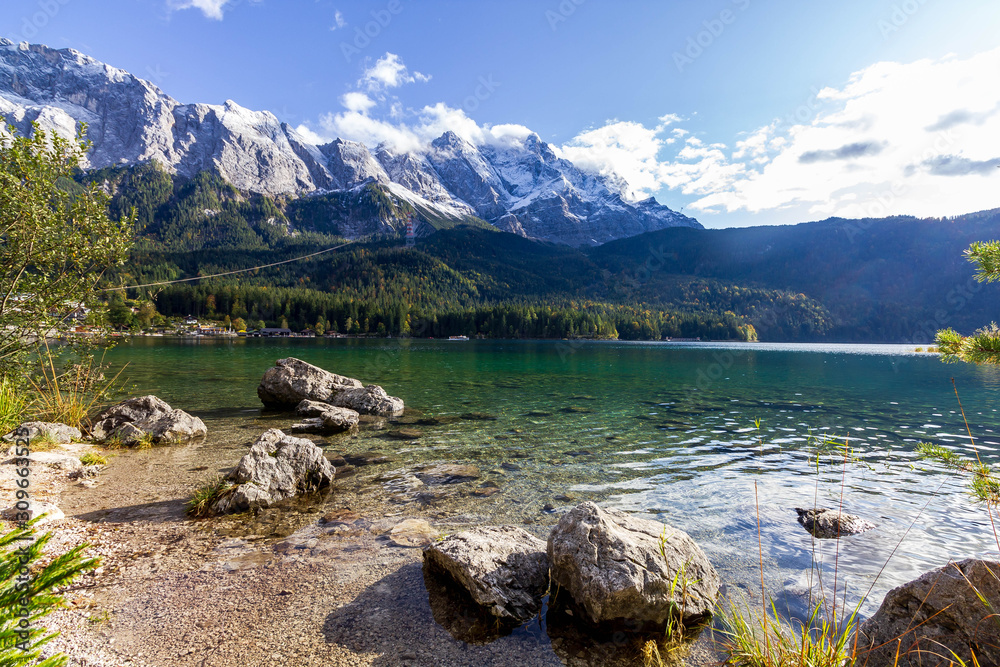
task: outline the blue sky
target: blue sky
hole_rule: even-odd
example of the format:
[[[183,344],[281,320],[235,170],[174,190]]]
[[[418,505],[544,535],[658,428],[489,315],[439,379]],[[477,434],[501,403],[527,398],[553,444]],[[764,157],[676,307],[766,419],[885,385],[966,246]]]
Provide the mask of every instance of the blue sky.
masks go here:
[[[387,139],[415,145],[443,127],[453,127],[472,141],[501,132],[515,136],[529,128],[586,169],[618,171],[631,183],[636,197],[651,195],[713,227],[797,222],[835,215],[947,215],[1000,206],[1000,5],[996,0],[846,0],[666,0],[654,1],[562,0],[387,0],[375,2],[308,0],[7,0],[0,21],[0,34],[10,38],[73,48],[150,80],[181,101],[215,103],[231,99],[248,108],[269,110],[318,141],[338,135],[370,142]]]

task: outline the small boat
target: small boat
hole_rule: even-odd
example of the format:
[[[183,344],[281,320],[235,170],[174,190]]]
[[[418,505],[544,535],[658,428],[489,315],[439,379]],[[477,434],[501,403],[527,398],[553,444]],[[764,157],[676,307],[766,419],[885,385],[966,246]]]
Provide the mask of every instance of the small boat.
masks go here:
[[[460,335],[456,336],[451,336],[450,335],[449,340],[456,341],[467,341],[469,340],[468,336]]]

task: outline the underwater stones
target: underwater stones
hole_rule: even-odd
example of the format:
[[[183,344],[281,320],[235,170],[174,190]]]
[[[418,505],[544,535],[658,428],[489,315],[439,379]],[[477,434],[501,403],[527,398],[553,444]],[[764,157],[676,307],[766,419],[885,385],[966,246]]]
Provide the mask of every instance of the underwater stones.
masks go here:
[[[875,524],[854,515],[844,514],[837,511],[824,508],[807,509],[795,508],[798,515],[798,520],[808,532],[821,539],[836,539],[843,536],[853,535],[876,528]]]
[[[478,479],[481,475],[479,468],[473,465],[451,464],[439,464],[422,469],[416,473],[416,477],[426,484],[430,485],[443,484],[455,484]]]

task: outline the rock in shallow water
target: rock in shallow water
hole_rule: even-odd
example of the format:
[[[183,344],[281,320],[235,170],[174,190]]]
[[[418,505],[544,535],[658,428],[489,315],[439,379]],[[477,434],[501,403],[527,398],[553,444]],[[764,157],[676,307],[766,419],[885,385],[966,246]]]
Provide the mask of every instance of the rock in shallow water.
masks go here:
[[[995,614],[1000,608],[1000,562],[967,559],[926,573],[916,579],[890,591],[875,614],[860,626],[859,635],[860,664],[908,667],[954,664],[954,655],[971,665],[973,651],[979,665],[1000,665],[1000,622]]]
[[[425,574],[429,570],[445,573],[470,594],[473,600],[498,618],[522,622],[537,614],[548,586],[548,559],[545,552],[545,543],[519,528],[511,526],[483,526],[448,537],[428,547],[423,553]]]
[[[810,509],[794,508],[798,515],[798,520],[808,532],[821,539],[836,539],[840,537],[856,534],[876,528],[874,524],[854,515],[844,514],[837,511],[823,508]]]
[[[296,412],[306,417],[305,421],[291,426],[292,432],[300,432],[326,434],[341,433],[357,426],[360,418],[359,413],[351,409],[333,406],[329,404],[310,400],[303,400],[296,406]]]
[[[310,440],[288,436],[278,429],[271,429],[262,434],[241,459],[235,470],[226,478],[237,485],[213,503],[212,510],[216,513],[238,512],[267,506],[302,493],[313,492],[330,485],[335,476],[334,468],[326,458],[323,451]]]
[[[257,389],[258,396],[266,408],[281,409],[299,406],[302,401],[323,402],[339,407],[351,409],[359,413],[386,416],[394,416],[402,414],[404,407],[402,399],[390,396],[378,385],[363,386],[359,380],[335,374],[296,358],[285,358],[277,361],[275,366],[266,371]]]
[[[710,617],[718,595],[720,579],[701,548],[684,532],[661,523],[635,517],[617,510],[601,508],[589,501],[576,507],[561,518],[550,534],[547,547],[553,581],[566,589],[594,623],[626,619],[662,629],[668,620],[679,608],[685,626],[691,627]]]

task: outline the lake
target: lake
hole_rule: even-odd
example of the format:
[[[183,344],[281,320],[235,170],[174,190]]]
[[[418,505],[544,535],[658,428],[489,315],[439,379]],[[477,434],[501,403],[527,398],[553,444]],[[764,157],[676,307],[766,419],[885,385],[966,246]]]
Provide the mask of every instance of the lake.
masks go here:
[[[980,458],[995,463],[1000,457],[1000,370],[959,364],[945,365],[934,355],[914,353],[912,346],[427,340],[135,338],[109,352],[106,361],[125,370],[133,394],[152,393],[204,419],[210,432],[199,453],[225,467],[235,465],[243,445],[270,426],[287,427],[292,417],[263,415],[255,392],[260,377],[279,358],[294,356],[334,372],[378,384],[406,401],[408,412],[400,421],[423,432],[419,439],[400,441],[375,428],[327,439],[327,447],[338,452],[380,451],[395,458],[392,463],[361,468],[355,477],[337,481],[329,502],[337,501],[342,483],[353,499],[399,513],[412,503],[396,471],[424,462],[471,463],[497,484],[502,491],[485,499],[462,493],[419,501],[428,516],[470,515],[487,522],[519,524],[543,537],[562,511],[585,499],[667,522],[688,532],[704,549],[730,590],[759,596],[758,514],[765,579],[784,610],[803,614],[811,590],[846,587],[849,607],[864,599],[862,615],[871,615],[888,589],[952,559],[998,554],[987,510],[969,496],[965,477],[915,455],[920,441],[942,444],[971,459],[975,456],[952,385],[954,378]],[[877,523],[878,529],[839,540],[814,540],[797,522],[794,507],[839,507],[845,511]],[[413,425],[429,416],[458,418],[432,426]]]

